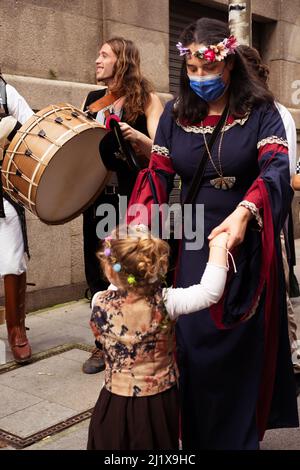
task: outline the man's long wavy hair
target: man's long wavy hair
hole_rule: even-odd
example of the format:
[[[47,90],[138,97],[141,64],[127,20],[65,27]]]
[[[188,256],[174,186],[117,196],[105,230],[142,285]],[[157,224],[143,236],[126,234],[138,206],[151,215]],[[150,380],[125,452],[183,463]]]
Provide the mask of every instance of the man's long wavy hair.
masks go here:
[[[126,117],[126,121],[133,123],[139,115],[144,114],[145,110],[150,98],[150,93],[153,92],[153,85],[144,77],[142,75],[140,67],[140,56],[139,51],[132,41],[119,37],[115,37],[110,39],[106,42],[111,48],[114,53],[117,57],[117,61],[115,65],[115,84],[110,91],[119,97],[125,96],[124,110]]]
[[[250,66],[246,62],[238,47],[234,55],[230,55],[225,58],[225,63],[232,61],[234,62],[230,77],[229,96],[229,110],[231,114],[237,118],[244,116],[254,106],[263,103],[270,103],[274,102],[274,98],[272,94],[264,85]],[[193,124],[198,123],[208,115],[208,104],[197,95],[190,87],[186,67],[186,60],[184,57],[181,69],[180,82],[180,88],[177,102],[174,111],[175,116],[181,122],[187,122]],[[208,45],[216,44],[229,37],[230,32],[227,24],[218,20],[207,18],[202,18],[186,27],[179,39],[185,48],[194,43]]]

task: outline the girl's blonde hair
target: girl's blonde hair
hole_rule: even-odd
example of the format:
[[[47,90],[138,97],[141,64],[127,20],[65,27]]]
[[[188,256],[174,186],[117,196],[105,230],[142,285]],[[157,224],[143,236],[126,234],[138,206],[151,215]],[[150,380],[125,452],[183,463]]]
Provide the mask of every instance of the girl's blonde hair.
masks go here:
[[[128,228],[117,228],[112,232],[111,237],[106,238],[103,244],[103,249],[97,253],[98,259],[99,257],[103,271],[107,266],[111,266],[117,273],[121,285],[124,290],[134,290],[143,295],[150,295],[162,282],[165,278],[168,269],[169,259],[169,246],[167,242],[161,239],[152,236],[144,226],[136,226],[128,230]],[[116,270],[116,265],[119,265],[120,271]]]

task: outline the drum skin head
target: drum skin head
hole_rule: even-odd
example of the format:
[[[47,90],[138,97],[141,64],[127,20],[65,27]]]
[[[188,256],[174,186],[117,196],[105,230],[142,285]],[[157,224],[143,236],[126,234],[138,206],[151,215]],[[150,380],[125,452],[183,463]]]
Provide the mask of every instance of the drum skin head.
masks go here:
[[[37,215],[43,221],[49,224],[58,224],[71,220],[81,213],[93,200],[95,196],[103,186],[107,171],[99,155],[99,144],[101,140],[106,133],[106,129],[96,128],[87,129],[71,139],[62,146],[48,164],[47,170],[43,175],[41,179],[37,190],[36,201]]]

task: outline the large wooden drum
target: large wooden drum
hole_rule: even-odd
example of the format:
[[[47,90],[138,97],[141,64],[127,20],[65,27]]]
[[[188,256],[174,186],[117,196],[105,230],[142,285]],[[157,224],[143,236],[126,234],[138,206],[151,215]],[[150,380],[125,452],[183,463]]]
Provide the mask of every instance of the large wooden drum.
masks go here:
[[[108,131],[87,114],[68,104],[50,105],[31,117],[20,129],[14,137],[7,150],[2,164],[2,180],[3,188],[11,198],[39,217],[42,221],[48,224],[62,224],[74,218],[84,211],[95,199],[104,188],[108,175],[107,171],[99,155],[99,144]]]

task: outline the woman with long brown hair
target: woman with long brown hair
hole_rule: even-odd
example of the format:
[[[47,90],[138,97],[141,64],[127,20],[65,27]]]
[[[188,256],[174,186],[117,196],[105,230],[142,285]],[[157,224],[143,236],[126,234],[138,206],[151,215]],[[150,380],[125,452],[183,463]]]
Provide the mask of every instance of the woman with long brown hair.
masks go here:
[[[152,84],[142,75],[140,64],[140,54],[138,49],[132,41],[121,37],[115,37],[108,40],[101,46],[96,63],[96,80],[105,84],[106,88],[90,92],[85,101],[84,109],[87,109],[103,97],[111,99],[110,105],[94,113],[94,117],[103,125],[107,125],[107,120],[112,114],[120,119],[120,126],[124,139],[129,141],[143,164],[147,165],[154,137],[160,116],[163,110],[159,97],[154,93]],[[119,145],[112,131],[100,142],[100,155],[107,169],[114,172],[103,192],[91,207],[84,213],[83,220],[85,272],[91,296],[96,292],[107,287],[107,283],[103,280],[99,268],[99,264],[95,254],[98,248],[99,240],[96,234],[96,227],[101,218],[95,216],[97,207],[102,204],[112,204],[115,208],[118,216],[119,195],[130,197],[137,175],[137,171],[129,167],[126,161],[119,158]],[[83,369],[85,373],[95,373],[103,370],[104,364],[100,351],[96,348],[93,355],[85,362]]]

